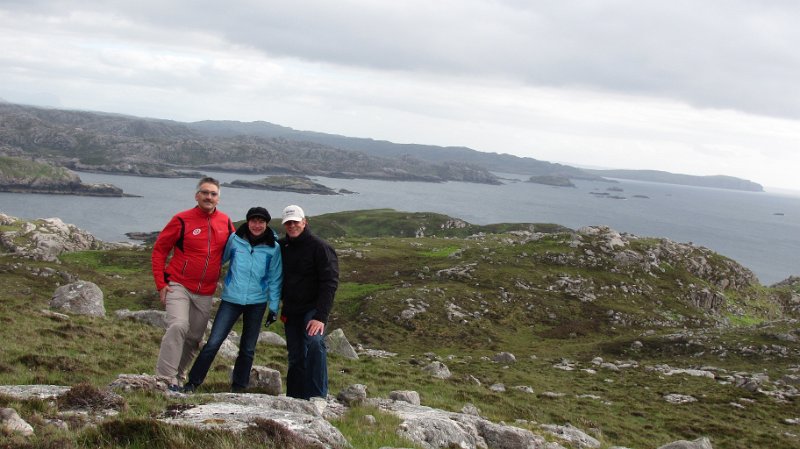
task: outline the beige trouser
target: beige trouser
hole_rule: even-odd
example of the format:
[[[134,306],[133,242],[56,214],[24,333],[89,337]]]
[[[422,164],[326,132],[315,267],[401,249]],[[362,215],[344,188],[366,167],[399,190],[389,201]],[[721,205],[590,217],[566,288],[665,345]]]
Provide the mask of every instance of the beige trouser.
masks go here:
[[[156,375],[169,378],[173,385],[184,379],[187,367],[198,353],[200,344],[208,323],[212,303],[211,296],[194,294],[185,289],[182,285],[170,281],[169,286],[173,291],[166,294],[167,329],[162,339],[156,369]]]

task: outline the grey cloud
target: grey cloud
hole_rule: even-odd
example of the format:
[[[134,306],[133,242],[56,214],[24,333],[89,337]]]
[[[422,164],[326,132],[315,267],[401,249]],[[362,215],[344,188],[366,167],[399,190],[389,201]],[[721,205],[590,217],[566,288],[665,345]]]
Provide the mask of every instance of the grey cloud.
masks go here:
[[[88,8],[121,16],[159,29],[211,34],[242,46],[255,48],[272,57],[282,57],[376,70],[422,72],[519,80],[532,86],[571,87],[675,99],[699,107],[726,108],[773,116],[800,117],[800,89],[796,89],[800,55],[793,47],[800,39],[800,4],[789,1],[752,2],[748,0],[664,1],[627,0],[551,2],[458,0],[389,2],[271,1],[112,1],[90,6],[83,2],[37,0],[33,2],[12,2],[11,12],[20,12],[30,3],[30,11],[56,15]]]

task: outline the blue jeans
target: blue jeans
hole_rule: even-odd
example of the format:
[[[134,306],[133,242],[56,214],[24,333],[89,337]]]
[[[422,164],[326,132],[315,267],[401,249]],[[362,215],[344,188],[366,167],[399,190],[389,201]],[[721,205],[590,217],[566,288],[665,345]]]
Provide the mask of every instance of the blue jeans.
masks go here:
[[[244,305],[235,304],[224,300],[221,302],[214,320],[209,337],[194,363],[188,376],[188,382],[198,386],[202,384],[219,349],[239,317],[243,315],[243,328],[240,340],[239,352],[234,367],[231,384],[233,389],[242,389],[247,388],[262,320],[267,307],[267,303]]]
[[[328,387],[327,356],[327,350],[324,339],[324,335],[309,336],[305,328],[317,311],[312,310],[302,315],[287,316],[287,320],[284,325],[287,343],[288,361],[287,386],[287,396],[302,399],[309,399],[313,397],[327,397]]]

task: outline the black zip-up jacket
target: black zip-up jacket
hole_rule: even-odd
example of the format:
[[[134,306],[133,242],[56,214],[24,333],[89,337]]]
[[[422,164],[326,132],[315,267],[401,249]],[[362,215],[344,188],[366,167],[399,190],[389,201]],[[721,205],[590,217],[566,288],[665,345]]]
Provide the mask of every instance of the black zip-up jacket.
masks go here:
[[[289,317],[304,314],[310,310],[317,309],[313,319],[326,323],[330,314],[338,284],[339,274],[338,259],[334,250],[328,243],[311,233],[307,226],[298,237],[293,239],[286,236],[279,240],[283,262],[282,315]]]

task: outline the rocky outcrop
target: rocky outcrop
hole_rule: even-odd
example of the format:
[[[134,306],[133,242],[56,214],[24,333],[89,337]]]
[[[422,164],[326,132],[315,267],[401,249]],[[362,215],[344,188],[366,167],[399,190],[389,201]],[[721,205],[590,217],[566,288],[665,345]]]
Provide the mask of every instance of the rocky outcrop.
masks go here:
[[[186,425],[202,428],[224,429],[236,432],[244,431],[257,419],[276,421],[293,433],[311,442],[315,442],[331,449],[342,449],[350,446],[339,430],[328,422],[313,402],[291,398],[251,394],[234,394],[225,393],[210,395],[206,397],[212,402],[183,409],[160,418],[165,423],[176,425]]]
[[[467,449],[488,448],[507,449],[518,448],[535,449],[544,448],[564,448],[556,444],[548,444],[544,438],[529,431],[521,428],[494,423],[474,415],[461,413],[449,412],[418,405],[414,405],[408,402],[376,398],[370,399],[366,403],[399,417],[402,421],[398,429],[398,433],[423,448],[432,449],[455,447]]]
[[[57,256],[65,252],[87,250],[109,249],[116,246],[102,242],[89,233],[70,224],[66,224],[58,218],[50,218],[27,221],[0,213],[0,223],[6,230],[0,230],[0,248],[6,252],[12,253],[38,260],[57,261]]]

